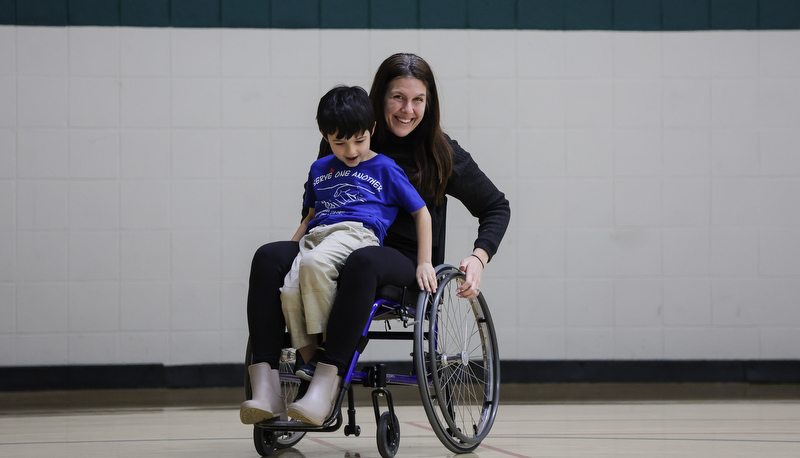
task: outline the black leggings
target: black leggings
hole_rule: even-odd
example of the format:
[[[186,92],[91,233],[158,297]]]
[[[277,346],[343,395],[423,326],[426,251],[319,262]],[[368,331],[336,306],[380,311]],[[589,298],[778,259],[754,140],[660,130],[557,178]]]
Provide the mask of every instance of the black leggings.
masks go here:
[[[414,286],[416,267],[412,260],[393,248],[376,246],[363,248],[351,253],[340,272],[337,295],[334,301],[327,326],[326,353],[321,362],[337,366],[340,375],[344,376],[367,322],[377,289],[383,285]],[[285,323],[281,307],[279,288],[283,285],[283,280],[299,250],[297,242],[275,242],[262,246],[255,254],[251,268],[247,310],[251,347],[253,354],[253,363],[266,362],[277,369],[284,339]]]
[[[281,306],[279,288],[283,286],[284,278],[289,271],[293,261],[299,252],[299,246],[297,242],[285,241],[270,243],[262,246],[256,251],[251,266],[247,304],[247,315],[251,349],[252,353],[252,363],[268,362],[272,368],[278,368],[284,339],[285,321]]]

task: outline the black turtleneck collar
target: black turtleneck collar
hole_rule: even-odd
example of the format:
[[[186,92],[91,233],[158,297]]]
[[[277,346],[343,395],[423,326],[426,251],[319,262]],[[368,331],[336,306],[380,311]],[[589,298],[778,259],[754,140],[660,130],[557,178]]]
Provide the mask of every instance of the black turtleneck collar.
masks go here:
[[[401,147],[405,148],[413,145],[415,141],[417,136],[415,131],[413,131],[408,135],[404,137],[399,137],[390,131],[387,130],[385,133],[385,139],[384,144],[391,145],[397,147]]]
[[[404,169],[409,168],[414,169],[415,165],[413,157],[413,152],[418,135],[415,131],[404,137],[399,137],[392,133],[387,131],[384,136],[384,140],[378,144],[374,145],[373,150],[389,157]]]

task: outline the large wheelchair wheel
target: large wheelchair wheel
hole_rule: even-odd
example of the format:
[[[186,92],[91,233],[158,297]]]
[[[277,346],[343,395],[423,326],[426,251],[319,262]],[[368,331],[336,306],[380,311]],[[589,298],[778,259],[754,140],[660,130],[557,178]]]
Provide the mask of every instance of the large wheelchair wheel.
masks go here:
[[[268,431],[255,425],[254,430],[254,440],[256,451],[262,456],[269,456],[274,449],[290,448],[299,442],[304,436],[306,432],[282,432]],[[297,396],[300,380],[294,376],[294,370],[295,354],[293,349],[284,349],[279,366],[279,374],[291,374],[290,378],[281,376],[281,390],[287,407]],[[252,353],[249,340],[248,339],[245,360],[244,382],[246,399],[252,399],[252,391],[249,374],[247,368],[252,362]]]
[[[487,304],[482,294],[472,299],[459,298],[455,291],[465,279],[465,274],[450,265],[436,272],[439,281],[437,291],[434,295],[422,294],[417,308],[414,342],[414,362],[423,406],[430,423],[436,434],[445,447],[455,453],[465,453],[474,450],[486,436],[494,423],[499,401],[500,366],[496,335]]]

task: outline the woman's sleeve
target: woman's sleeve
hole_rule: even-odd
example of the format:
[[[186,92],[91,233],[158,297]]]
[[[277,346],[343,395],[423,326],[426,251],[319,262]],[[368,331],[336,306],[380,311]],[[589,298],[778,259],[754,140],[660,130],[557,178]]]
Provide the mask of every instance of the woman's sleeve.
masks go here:
[[[314,189],[310,187],[312,182],[311,174],[311,170],[309,170],[309,174],[306,181],[303,186],[304,190],[302,197],[303,204],[301,210],[301,221],[305,219],[309,212],[308,208],[314,207],[314,205],[307,205],[306,201],[309,194],[309,189]]]
[[[333,153],[327,141],[323,138],[320,142],[319,150],[318,154],[317,159],[320,159],[329,155],[332,155]],[[306,182],[303,186],[304,190],[303,195],[303,205],[301,211],[301,221],[306,217],[308,213],[308,209],[305,204],[306,197],[309,183],[311,183],[310,171],[309,173],[309,177]]]
[[[459,146],[457,141],[447,138],[453,150],[454,160],[453,172],[448,182],[446,193],[461,201],[473,216],[477,218],[479,222],[478,235],[474,243],[474,248],[481,248],[489,254],[490,259],[494,256],[507,229],[510,219],[510,205],[504,193],[500,191],[478,166],[469,153]]]

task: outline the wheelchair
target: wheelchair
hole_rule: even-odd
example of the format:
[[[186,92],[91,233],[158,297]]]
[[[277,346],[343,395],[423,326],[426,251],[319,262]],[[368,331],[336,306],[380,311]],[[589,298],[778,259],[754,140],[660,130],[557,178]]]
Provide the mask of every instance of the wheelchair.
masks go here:
[[[411,288],[386,286],[379,289],[358,348],[352,358],[332,414],[320,427],[293,420],[272,419],[254,425],[254,443],[256,451],[262,456],[269,456],[277,449],[293,447],[309,432],[336,431],[343,425],[342,404],[347,396],[347,421],[343,434],[359,436],[362,429],[356,423],[353,386],[359,384],[373,389],[372,399],[377,428],[377,448],[382,458],[393,458],[399,449],[400,425],[395,413],[391,395],[387,387],[391,385],[418,386],[424,410],[434,432],[444,446],[456,454],[467,453],[476,449],[488,434],[494,422],[499,404],[500,366],[496,334],[488,306],[482,293],[474,299],[459,298],[456,294],[457,287],[466,280],[464,273],[454,266],[443,264],[436,268],[438,288],[433,294]],[[413,340],[413,366],[410,374],[388,374],[384,364],[377,364],[356,370],[359,356],[370,340]],[[287,347],[282,354],[279,370],[282,390],[287,406],[297,395],[301,380],[294,373],[295,351]],[[371,324],[376,321],[401,322],[404,330],[393,330],[385,323],[383,331],[371,330]],[[247,399],[251,398],[250,382],[246,367],[252,363],[252,355],[248,341],[245,364],[245,386]],[[380,399],[385,399],[386,410],[382,411]]]

